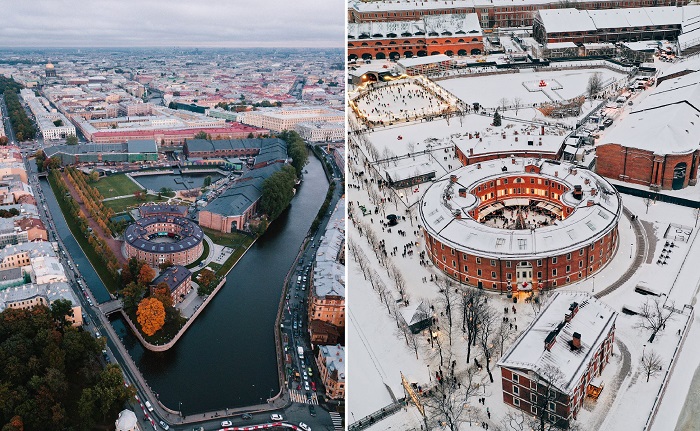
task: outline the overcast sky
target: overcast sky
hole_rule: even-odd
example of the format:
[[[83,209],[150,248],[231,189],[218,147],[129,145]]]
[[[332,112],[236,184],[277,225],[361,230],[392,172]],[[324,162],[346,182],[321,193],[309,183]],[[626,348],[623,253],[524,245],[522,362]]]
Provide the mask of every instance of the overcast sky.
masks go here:
[[[0,47],[123,47],[140,46],[238,47],[343,47],[345,43],[346,0],[0,0]]]

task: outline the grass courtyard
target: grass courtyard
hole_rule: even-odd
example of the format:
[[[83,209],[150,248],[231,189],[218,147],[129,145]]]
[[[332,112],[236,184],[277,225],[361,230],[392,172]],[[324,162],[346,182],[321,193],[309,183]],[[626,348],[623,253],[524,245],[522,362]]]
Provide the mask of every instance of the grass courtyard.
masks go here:
[[[98,189],[98,190],[104,198],[109,198],[118,196],[131,195],[135,192],[143,189],[135,184],[126,174],[118,174],[99,178],[98,182],[94,184],[94,187]]]
[[[116,214],[135,208],[146,202],[155,202],[159,201],[158,196],[152,195],[146,195],[144,200],[140,200],[133,196],[128,197],[124,198],[105,201],[103,202],[106,207],[113,209]],[[161,201],[165,199],[163,198]]]

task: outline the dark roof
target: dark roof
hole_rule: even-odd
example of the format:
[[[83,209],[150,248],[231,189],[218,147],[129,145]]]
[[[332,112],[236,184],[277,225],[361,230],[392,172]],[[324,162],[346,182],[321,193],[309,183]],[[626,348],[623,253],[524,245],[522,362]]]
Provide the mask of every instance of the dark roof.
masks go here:
[[[157,146],[155,140],[151,139],[145,140],[129,140],[127,143],[127,149],[129,153],[157,153]]]
[[[203,231],[197,224],[185,218],[173,216],[159,215],[145,217],[128,226],[124,234],[125,241],[134,247],[147,252],[158,253],[167,253],[183,251],[194,247],[201,243],[203,239]],[[161,243],[149,240],[149,233],[146,227],[155,223],[167,223],[179,225],[180,229],[179,233],[180,239],[174,242]]]
[[[247,172],[237,179],[236,183],[217,198],[207,205],[202,211],[228,216],[241,215],[261,197],[262,193],[262,185],[267,178],[282,168],[283,164],[276,163],[271,165],[252,170]]]
[[[187,215],[188,210],[188,206],[183,206],[163,204],[151,204],[147,205],[143,205],[139,207],[139,212],[142,217],[161,214],[166,215],[174,215],[184,217]]]
[[[151,284],[154,286],[156,286],[162,282],[165,282],[168,286],[171,293],[181,284],[187,279],[191,277],[191,273],[186,267],[178,265],[173,266],[169,267],[160,273],[158,277],[155,278]]]

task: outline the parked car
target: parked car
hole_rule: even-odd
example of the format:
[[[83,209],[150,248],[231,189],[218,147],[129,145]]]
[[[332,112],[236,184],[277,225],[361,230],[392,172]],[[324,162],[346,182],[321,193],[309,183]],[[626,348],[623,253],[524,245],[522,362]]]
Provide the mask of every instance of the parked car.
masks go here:
[[[299,423],[299,428],[305,431],[311,431],[311,427],[302,422]]]
[[[162,428],[167,431],[168,429],[169,431],[169,425],[163,421],[161,420],[159,423]]]
[[[270,419],[273,421],[283,421],[284,419],[282,415],[278,414],[271,414]]]
[[[245,413],[240,417],[245,420],[249,420],[253,418],[253,416],[247,413]]]
[[[222,421],[221,423],[221,427],[227,427],[232,426],[232,422],[227,420],[226,421]]]

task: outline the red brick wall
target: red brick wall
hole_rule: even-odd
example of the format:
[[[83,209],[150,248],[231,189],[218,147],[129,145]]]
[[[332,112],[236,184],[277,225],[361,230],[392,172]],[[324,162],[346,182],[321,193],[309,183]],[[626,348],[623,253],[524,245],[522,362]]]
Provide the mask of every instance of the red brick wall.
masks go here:
[[[625,147],[618,144],[605,144],[598,147],[597,154],[596,173],[609,178],[646,186],[655,185],[660,185],[662,189],[672,189],[673,172],[677,164],[683,162],[687,164],[686,176],[684,183],[684,187],[694,183],[693,179],[697,178],[698,162],[700,158],[700,151],[678,155],[656,155],[651,151]],[[655,160],[658,167],[655,167]]]
[[[374,59],[378,58],[376,54],[383,54],[385,58],[390,58],[390,53],[395,52],[402,58],[406,57],[406,53],[409,51],[412,57],[416,57],[420,51],[432,56],[434,53],[443,54],[450,50],[453,55],[457,55],[460,50],[464,50],[469,55],[474,48],[483,51],[483,40],[481,35],[475,36],[468,35],[460,37],[432,38],[426,36],[406,38],[366,39],[354,40],[348,41],[348,58],[363,58],[363,55],[368,54]]]

